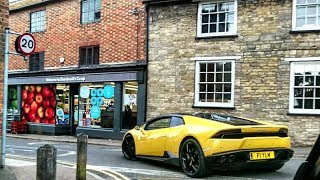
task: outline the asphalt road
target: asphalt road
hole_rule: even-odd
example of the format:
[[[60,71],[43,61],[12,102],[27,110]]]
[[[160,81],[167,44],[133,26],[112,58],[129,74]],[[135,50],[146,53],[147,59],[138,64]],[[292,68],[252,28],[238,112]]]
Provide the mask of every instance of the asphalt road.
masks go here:
[[[110,169],[123,174],[132,179],[152,179],[157,178],[161,179],[165,178],[174,179],[186,179],[186,177],[179,168],[156,162],[143,160],[133,161],[129,161],[124,158],[119,147],[88,145],[88,151],[87,164],[100,169]],[[11,138],[7,138],[7,142],[6,149],[7,155],[13,155],[36,158],[37,149],[46,144],[54,145],[57,149],[58,154],[57,157],[58,160],[72,163],[76,163],[76,159],[77,145],[74,143],[61,143],[49,141],[38,141],[26,139]],[[252,171],[232,172],[211,172],[206,179],[282,179],[280,180],[288,179],[292,179],[298,167],[303,161],[303,159],[292,159],[281,169],[275,172],[256,172]]]

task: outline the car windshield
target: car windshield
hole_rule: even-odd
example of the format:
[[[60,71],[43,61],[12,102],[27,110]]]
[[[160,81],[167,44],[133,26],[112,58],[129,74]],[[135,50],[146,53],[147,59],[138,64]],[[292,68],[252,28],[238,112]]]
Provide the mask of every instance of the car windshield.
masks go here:
[[[223,115],[219,114],[201,113],[200,114],[196,114],[195,116],[203,118],[220,122],[228,124],[237,126],[244,125],[263,125],[260,123],[256,122],[245,119],[235,117],[231,116]]]

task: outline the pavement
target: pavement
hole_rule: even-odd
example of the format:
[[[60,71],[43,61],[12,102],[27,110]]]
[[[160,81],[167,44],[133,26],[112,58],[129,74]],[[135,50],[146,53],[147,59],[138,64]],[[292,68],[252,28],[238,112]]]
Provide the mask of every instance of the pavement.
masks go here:
[[[6,165],[4,168],[0,168],[0,180],[32,180],[36,179],[36,162],[29,162],[25,160],[21,159],[13,159],[6,157]],[[7,137],[12,138],[20,138],[37,140],[46,141],[65,142],[70,143],[76,143],[78,139],[74,136],[51,136],[47,135],[27,134],[7,134]],[[57,173],[56,177],[60,180],[65,180],[76,179],[76,165],[70,165],[61,163],[57,163]],[[111,171],[107,173],[104,173],[104,176],[101,176],[101,172],[96,172],[87,168],[87,180],[100,179],[129,179],[120,175],[116,172]],[[114,146],[121,147],[121,140],[104,139],[100,139],[88,138],[88,144],[97,145],[110,146]],[[293,158],[300,159],[306,159],[312,147],[292,147],[294,154]],[[23,166],[23,168],[20,167]]]

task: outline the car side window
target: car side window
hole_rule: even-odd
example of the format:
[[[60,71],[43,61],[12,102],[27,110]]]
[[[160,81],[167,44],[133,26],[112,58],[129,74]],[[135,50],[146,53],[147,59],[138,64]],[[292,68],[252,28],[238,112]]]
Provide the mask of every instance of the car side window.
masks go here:
[[[172,117],[170,123],[170,127],[174,127],[179,126],[184,124],[184,122],[182,118],[178,117]]]
[[[169,127],[170,119],[171,118],[161,118],[163,119],[159,119],[151,123],[147,126],[145,130],[153,130],[158,129],[167,128]]]

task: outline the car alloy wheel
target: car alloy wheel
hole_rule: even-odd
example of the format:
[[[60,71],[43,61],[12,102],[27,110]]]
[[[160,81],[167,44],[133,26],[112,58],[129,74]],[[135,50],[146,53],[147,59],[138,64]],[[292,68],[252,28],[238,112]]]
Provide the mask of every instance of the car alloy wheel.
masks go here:
[[[136,159],[135,150],[135,143],[133,137],[131,135],[127,135],[124,139],[122,145],[122,150],[124,157],[130,160],[134,160]]]
[[[181,147],[180,152],[180,163],[183,170],[188,176],[193,177],[201,177],[205,175],[206,171],[204,155],[201,148],[199,144],[196,140],[192,139],[186,139],[188,140],[184,141]]]

